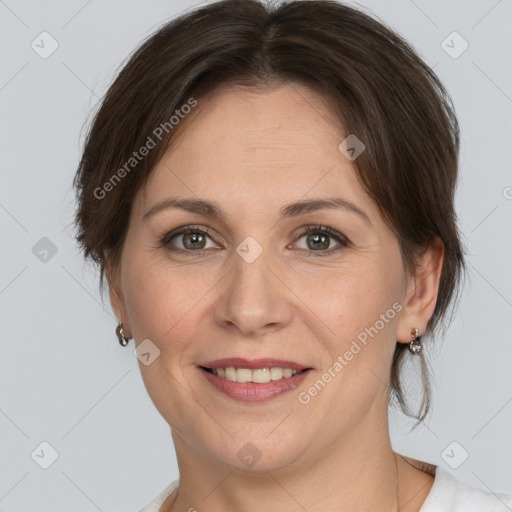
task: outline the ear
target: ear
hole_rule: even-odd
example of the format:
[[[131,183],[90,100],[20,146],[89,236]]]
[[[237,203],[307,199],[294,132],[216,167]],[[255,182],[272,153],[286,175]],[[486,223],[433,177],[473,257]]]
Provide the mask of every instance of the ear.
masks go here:
[[[105,263],[105,276],[107,279],[111,306],[119,322],[122,323],[124,332],[126,337],[132,338],[131,328],[128,320],[120,276],[121,272],[120,271],[119,265],[111,265],[110,261],[106,260]]]
[[[427,325],[434,311],[437,299],[442,268],[444,256],[444,245],[440,239],[436,238],[434,242],[429,246],[421,256],[418,261],[416,275],[411,277],[409,281],[403,302],[403,308],[397,325],[396,340],[402,343],[409,343],[411,340],[411,330],[417,327],[421,336],[424,333]]]

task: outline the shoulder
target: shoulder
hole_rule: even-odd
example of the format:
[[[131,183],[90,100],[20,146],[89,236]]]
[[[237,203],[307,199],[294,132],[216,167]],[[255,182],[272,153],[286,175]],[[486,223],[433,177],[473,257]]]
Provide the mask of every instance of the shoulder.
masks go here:
[[[512,495],[489,492],[470,486],[462,482],[441,467],[418,461],[421,464],[430,466],[434,472],[435,480],[430,492],[419,512],[512,512]]]
[[[137,512],[159,512],[162,505],[174,490],[178,487],[179,478],[168,485],[161,493],[148,503],[141,509]]]
[[[512,495],[501,493],[488,492],[468,485],[460,481],[441,467],[422,461],[405,457],[411,464],[435,476],[434,483],[428,496],[419,512],[512,512]],[[175,480],[164,489],[161,493],[142,508],[139,512],[157,512],[170,494],[178,487],[179,480]]]

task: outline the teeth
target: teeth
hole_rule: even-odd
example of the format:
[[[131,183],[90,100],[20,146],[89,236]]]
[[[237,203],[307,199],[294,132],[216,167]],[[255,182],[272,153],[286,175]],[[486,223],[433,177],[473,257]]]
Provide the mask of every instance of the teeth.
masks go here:
[[[270,370],[267,368],[264,368],[260,369],[256,369],[252,370],[252,381],[256,383],[264,383],[269,382],[271,381]]]
[[[266,383],[284,378],[289,378],[298,373],[297,370],[293,370],[289,368],[282,368],[276,367],[268,368],[252,369],[229,367],[224,368],[216,368],[212,369],[213,374],[217,375],[231,381],[243,383],[251,382],[256,383]]]
[[[248,369],[236,369],[236,380],[237,382],[241,382],[243,383],[252,381],[252,370]]]
[[[236,382],[236,378],[237,372],[235,368],[233,367],[228,367],[226,368],[225,369],[225,378],[228,380]]]
[[[278,380],[282,378],[283,378],[283,370],[284,369],[275,367],[270,369],[270,376],[271,380]]]

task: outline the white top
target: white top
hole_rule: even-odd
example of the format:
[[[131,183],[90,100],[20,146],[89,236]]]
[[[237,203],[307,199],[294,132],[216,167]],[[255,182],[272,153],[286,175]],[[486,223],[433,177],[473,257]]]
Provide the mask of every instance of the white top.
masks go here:
[[[407,457],[401,455],[413,465],[435,477],[433,485],[422,507],[419,512],[512,512],[512,495],[488,492],[472,487],[461,482],[441,467],[432,464]],[[158,496],[138,512],[160,512],[160,508],[169,495],[178,487],[179,478],[167,486]]]

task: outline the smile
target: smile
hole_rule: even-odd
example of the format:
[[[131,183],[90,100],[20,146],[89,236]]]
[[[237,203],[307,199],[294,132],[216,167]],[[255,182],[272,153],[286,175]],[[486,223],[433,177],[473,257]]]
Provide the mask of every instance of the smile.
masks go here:
[[[220,368],[222,367],[212,369],[204,368],[207,371],[233,382],[246,383],[246,382],[259,383],[266,383],[283,379],[284,378],[289,378],[305,370],[296,371],[290,368],[283,368],[277,367],[252,369],[246,368],[237,368],[230,366],[232,367]]]
[[[201,374],[214,389],[234,400],[248,402],[261,402],[275,398],[298,387],[312,370],[294,362],[272,359],[263,359],[252,361],[239,358],[232,358],[213,361],[197,367]]]

